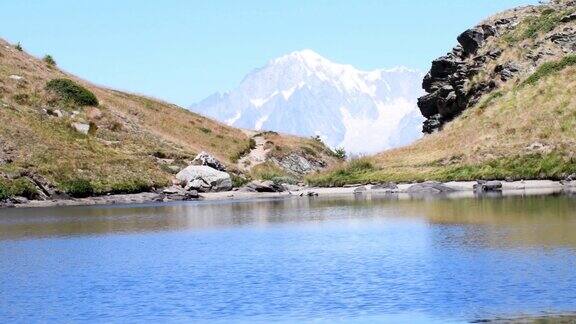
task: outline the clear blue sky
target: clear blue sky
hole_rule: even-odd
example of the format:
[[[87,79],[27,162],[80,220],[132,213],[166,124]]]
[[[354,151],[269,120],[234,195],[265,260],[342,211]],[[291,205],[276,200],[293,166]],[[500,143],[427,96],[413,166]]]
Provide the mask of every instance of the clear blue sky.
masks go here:
[[[271,59],[292,51],[309,48],[336,62],[347,63],[366,70],[401,65],[427,70],[432,59],[447,52],[456,42],[455,38],[459,33],[492,13],[518,5],[535,3],[535,0],[239,0],[14,0],[0,0],[0,37],[12,42],[20,41],[27,51],[38,56],[48,53],[54,56],[60,67],[79,76],[99,84],[161,98],[185,106],[200,100],[214,92],[234,88],[247,73]]]

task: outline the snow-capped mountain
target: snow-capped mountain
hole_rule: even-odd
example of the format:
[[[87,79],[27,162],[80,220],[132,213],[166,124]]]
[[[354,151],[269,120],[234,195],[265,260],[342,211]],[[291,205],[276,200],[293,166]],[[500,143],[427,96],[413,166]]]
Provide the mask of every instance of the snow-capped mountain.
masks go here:
[[[346,151],[355,154],[376,152],[410,143],[421,136],[421,126],[424,119],[421,115],[416,105],[417,98],[422,95],[421,85],[422,73],[405,68],[397,68],[386,70],[360,71],[351,66],[334,63],[310,50],[303,50],[286,55],[271,61],[265,66],[248,74],[236,89],[223,94],[217,93],[194,105],[189,109],[202,114],[223,121],[232,126],[260,130],[268,130],[304,136],[319,135],[331,147],[344,147]]]

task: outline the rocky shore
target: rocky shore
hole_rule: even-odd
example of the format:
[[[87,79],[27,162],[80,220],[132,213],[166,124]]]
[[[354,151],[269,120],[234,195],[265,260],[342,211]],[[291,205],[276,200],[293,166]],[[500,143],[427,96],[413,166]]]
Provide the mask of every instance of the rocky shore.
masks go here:
[[[276,185],[269,181],[255,181],[241,188],[229,191],[199,193],[195,192],[185,193],[168,189],[157,192],[152,192],[133,194],[100,196],[96,197],[43,200],[35,200],[3,203],[0,207],[26,208],[43,207],[110,205],[123,205],[169,203],[187,201],[210,201],[243,200],[278,198],[295,198],[349,196],[385,196],[402,199],[435,197],[452,198],[481,197],[494,197],[512,195],[523,195],[576,194],[576,180],[564,181],[541,180],[510,181],[502,181],[456,181],[443,183],[437,182],[429,182],[410,184],[406,183],[402,184],[389,183],[365,185],[354,185],[342,187],[325,188],[285,185]]]

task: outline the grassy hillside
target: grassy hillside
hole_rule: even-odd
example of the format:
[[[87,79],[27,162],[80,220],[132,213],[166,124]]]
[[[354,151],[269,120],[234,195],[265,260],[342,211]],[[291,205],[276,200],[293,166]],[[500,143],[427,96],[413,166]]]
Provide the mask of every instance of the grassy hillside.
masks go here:
[[[27,54],[19,47],[0,40],[0,199],[9,195],[34,195],[27,192],[34,182],[46,183],[61,192],[94,194],[136,192],[169,185],[176,166],[183,167],[200,151],[207,151],[229,166],[232,171],[239,152],[245,152],[251,141],[242,131],[193,113],[177,106],[146,97],[99,87],[59,70],[53,58],[38,59]],[[89,125],[87,135],[74,128],[75,124]]]
[[[493,78],[492,69],[499,64],[512,61],[533,65],[507,82],[498,81],[498,87],[435,134],[429,135],[412,145],[340,165],[327,172],[308,177],[309,182],[316,185],[331,186],[355,183],[394,181],[501,179],[559,179],[576,172],[576,57],[569,51],[560,51],[551,44],[550,36],[576,26],[573,20],[560,22],[567,13],[564,9],[554,10],[544,6],[526,9],[526,17],[509,33],[491,39],[485,47],[490,48],[497,46],[503,49],[503,54],[484,71],[470,80],[470,84]],[[538,60],[526,61],[527,52],[546,51],[548,56]]]

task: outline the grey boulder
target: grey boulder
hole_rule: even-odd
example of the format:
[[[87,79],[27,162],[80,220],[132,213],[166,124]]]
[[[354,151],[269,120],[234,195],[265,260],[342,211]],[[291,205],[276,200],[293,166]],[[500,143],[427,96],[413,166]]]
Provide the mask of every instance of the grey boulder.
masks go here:
[[[283,185],[274,183],[273,181],[252,181],[246,185],[241,189],[242,191],[253,192],[282,192],[286,191],[286,189]]]
[[[208,166],[191,165],[179,172],[176,177],[187,190],[196,190],[200,192],[213,192],[228,191],[232,189],[232,181],[230,176],[228,173],[217,170]]]
[[[192,165],[206,166],[210,167],[219,171],[226,172],[226,169],[224,165],[218,160],[213,156],[205,152],[200,152],[195,158],[192,162]]]
[[[503,186],[501,182],[499,181],[479,181],[473,187],[475,191],[480,192],[501,191]]]
[[[444,194],[454,192],[455,190],[439,182],[426,182],[422,183],[414,184],[407,189],[407,193],[412,194]]]

